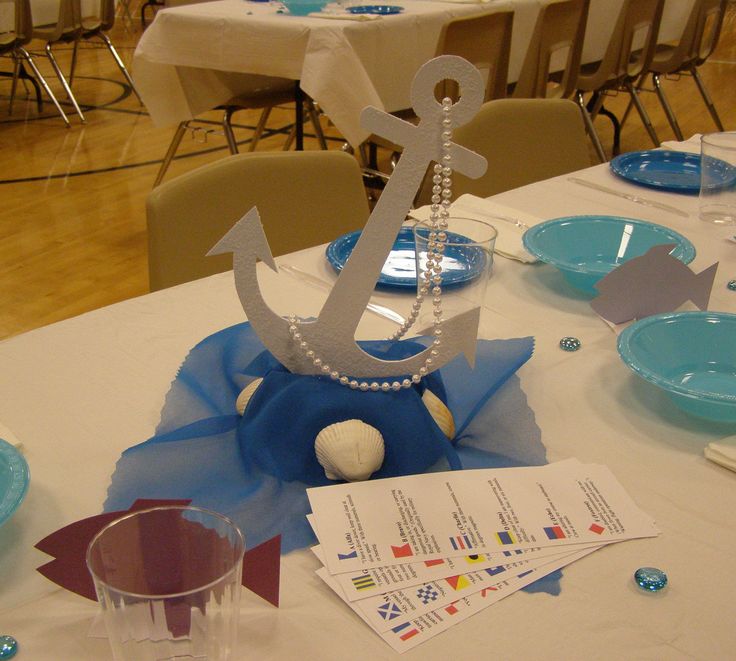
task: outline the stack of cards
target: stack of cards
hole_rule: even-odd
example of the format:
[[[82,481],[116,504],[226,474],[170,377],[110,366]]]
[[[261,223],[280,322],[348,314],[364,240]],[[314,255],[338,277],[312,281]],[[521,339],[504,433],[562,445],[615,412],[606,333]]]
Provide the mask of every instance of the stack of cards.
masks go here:
[[[545,466],[432,473],[308,489],[312,513],[309,519],[321,544],[312,549],[324,566],[316,573],[387,643],[400,653],[419,644],[530,583],[610,543],[659,534],[652,519],[639,509],[605,466],[582,464],[575,459]]]

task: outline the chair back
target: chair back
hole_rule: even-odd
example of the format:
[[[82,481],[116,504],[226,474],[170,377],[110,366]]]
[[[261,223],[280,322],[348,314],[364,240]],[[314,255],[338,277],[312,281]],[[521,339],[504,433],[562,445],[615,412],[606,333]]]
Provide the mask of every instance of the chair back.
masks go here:
[[[578,107],[573,101],[565,99],[503,99],[487,102],[469,123],[453,131],[453,141],[484,156],[488,162],[487,172],[480,179],[470,179],[457,173],[453,175],[453,197],[468,193],[485,197],[555,176],[585,168],[592,165],[584,123]],[[431,195],[432,182],[431,173],[425,180],[419,199],[420,203],[428,202]]]
[[[691,50],[693,63],[696,67],[702,65],[715,49],[719,40],[725,15],[729,4],[729,0],[701,0],[697,3],[700,10],[697,17],[697,24],[694,32],[693,45]]]
[[[358,162],[345,152],[331,151],[261,152],[234,155],[185,174],[155,188],[148,196],[147,209],[150,289],[157,290],[233,268],[230,255],[205,256],[215,244],[252,206],[257,206],[272,253],[276,256],[331,241],[346,232],[363,228],[370,212]]]
[[[506,96],[510,50],[514,15],[514,11],[497,11],[491,13],[454,19],[443,26],[438,42],[436,55],[457,55],[463,57],[483,72],[487,71],[485,90],[485,101]],[[447,80],[443,94],[457,100],[459,95],[455,82]]]
[[[29,42],[31,38],[32,26],[30,0],[0,0],[0,5],[13,5],[13,13],[12,30],[8,29],[4,31],[0,31],[0,54],[11,53],[19,46],[21,46]],[[3,11],[3,15],[8,18],[7,14]],[[11,25],[8,19],[8,27]]]
[[[43,32],[37,30],[36,36],[43,39],[49,43],[66,42],[73,41],[82,34],[81,0],[59,0],[59,11],[56,23],[48,28],[45,25]]]
[[[664,4],[664,0],[624,0],[618,18],[602,60],[593,72],[582,74],[578,77],[578,89],[582,91],[595,91],[619,86],[626,80],[634,80],[648,69],[655,51]]]
[[[590,0],[566,0],[559,2],[555,2],[541,7],[517,83],[513,92],[514,98],[570,98],[576,90],[577,76],[579,71],[589,8]]]

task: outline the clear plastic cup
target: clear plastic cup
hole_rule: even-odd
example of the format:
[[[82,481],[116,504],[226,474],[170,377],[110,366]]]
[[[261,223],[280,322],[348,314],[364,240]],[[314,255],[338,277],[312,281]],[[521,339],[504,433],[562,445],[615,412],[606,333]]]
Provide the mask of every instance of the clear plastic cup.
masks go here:
[[[101,530],[92,540],[87,550],[87,565],[93,579],[115,661],[161,661],[186,659],[216,661],[235,659],[243,555],[245,548],[243,535],[231,520],[213,511],[188,506],[165,506],[134,512],[114,521]]]

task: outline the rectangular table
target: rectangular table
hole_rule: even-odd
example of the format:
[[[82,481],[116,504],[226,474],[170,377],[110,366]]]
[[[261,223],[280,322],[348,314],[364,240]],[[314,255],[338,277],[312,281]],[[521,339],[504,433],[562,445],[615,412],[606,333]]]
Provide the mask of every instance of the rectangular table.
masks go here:
[[[637,379],[618,358],[615,334],[592,312],[587,299],[560,285],[560,274],[547,264],[526,265],[497,256],[486,300],[488,337],[506,338],[535,335],[535,355],[518,372],[551,462],[569,457],[608,465],[640,507],[656,519],[661,537],[618,544],[597,552],[564,570],[560,595],[517,593],[406,654],[407,659],[486,658],[565,659],[730,659],[736,640],[731,614],[736,585],[734,566],[736,542],[736,474],[704,459],[703,447],[734,432],[734,427],[695,420],[682,413],[660,391]],[[50,559],[32,547],[38,540],[67,523],[99,513],[119,453],[153,434],[166,392],[188,350],[206,336],[245,319],[228,272],[124,302],[6,340],[0,346],[0,419],[20,440],[32,474],[31,488],[23,505],[0,530],[0,619],[2,631],[19,639],[23,658],[86,661],[110,659],[106,641],[86,636],[97,606],[55,587],[34,570]],[[281,608],[275,609],[246,592],[239,622],[243,658],[280,661],[291,659],[392,659],[396,656],[313,575],[319,563],[307,549],[282,558]],[[592,212],[647,219],[679,230],[694,243],[698,254],[691,266],[697,272],[719,260],[710,308],[736,313],[736,294],[725,287],[736,274],[736,244],[726,238],[735,232],[698,221],[696,197],[645,190],[617,179],[602,164],[578,174],[592,181],[678,206],[691,214],[687,219],[578,186],[561,177],[497,195],[493,200],[541,219]],[[326,294],[308,283],[275,274],[260,264],[259,283],[266,299],[281,314],[316,315]],[[633,570],[642,565],[655,565],[668,572],[671,584],[662,594],[646,595],[633,586]],[[278,258],[328,280],[336,279],[319,247]],[[365,315],[358,337],[386,337],[395,326],[375,315]],[[407,314],[412,294],[380,293],[374,300]],[[580,338],[583,348],[575,354],[561,351],[557,344],[564,335]]]
[[[409,107],[409,86],[418,68],[434,55],[442,25],[453,18],[491,10],[515,10],[509,77],[513,81],[518,76],[539,9],[550,0],[493,0],[486,2],[434,2],[430,0],[404,0],[404,13],[367,22],[281,15],[274,4],[237,0],[220,0],[161,10],[142,36],[135,51],[132,69],[134,79],[154,122],[159,126],[187,120],[226,101],[233,95],[263,84],[258,75],[298,80],[302,90],[316,101],[350,144],[357,147],[370,134],[360,126],[360,111],[369,104],[391,112]],[[592,0],[584,56],[586,62],[601,57],[622,0]],[[692,0],[669,1],[662,31],[664,38],[676,37]]]

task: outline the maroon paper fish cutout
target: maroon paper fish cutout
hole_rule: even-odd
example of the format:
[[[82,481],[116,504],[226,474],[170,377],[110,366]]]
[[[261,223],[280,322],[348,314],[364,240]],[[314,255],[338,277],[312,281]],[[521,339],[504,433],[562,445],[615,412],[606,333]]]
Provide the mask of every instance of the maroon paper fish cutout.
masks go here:
[[[683,262],[670,254],[676,246],[671,244],[653,246],[643,255],[629,260],[606,275],[595,285],[600,294],[589,304],[601,317],[615,324],[675,310],[689,299],[701,310],[706,310],[718,265],[718,261],[697,275]]]
[[[56,584],[91,600],[97,600],[93,582],[86,565],[86,554],[87,548],[93,537],[105,526],[115,520],[131,512],[154,507],[170,505],[189,505],[191,500],[152,500],[140,499],[135,501],[129,510],[104,513],[72,523],[49,535],[34,546],[55,559],[36,570]],[[278,607],[279,603],[280,565],[280,546],[281,536],[277,536],[245,552],[243,577],[242,585]]]

